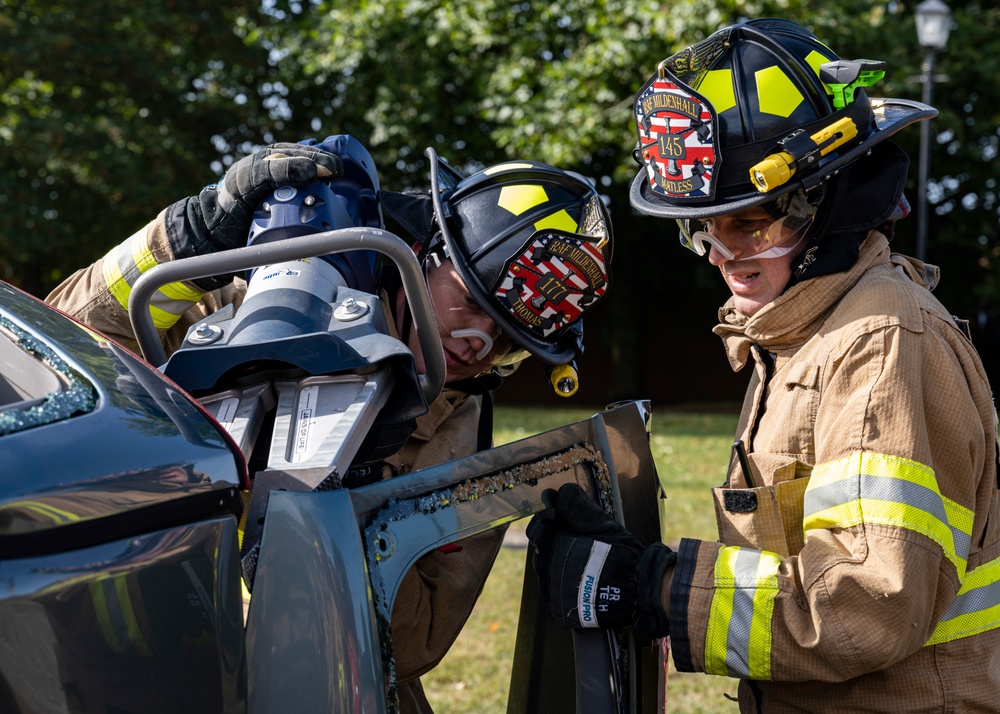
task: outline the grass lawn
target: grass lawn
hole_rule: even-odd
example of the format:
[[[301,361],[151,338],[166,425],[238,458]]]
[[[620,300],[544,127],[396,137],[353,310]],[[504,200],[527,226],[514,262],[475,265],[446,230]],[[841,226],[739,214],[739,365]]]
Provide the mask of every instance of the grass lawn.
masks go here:
[[[525,559],[525,549],[504,547],[469,622],[447,656],[436,669],[423,677],[425,691],[437,714],[501,714],[505,712]],[[737,422],[738,405],[720,411],[656,409],[654,404],[652,431],[652,450],[658,473],[667,495],[664,524],[667,543],[676,543],[681,536],[712,540],[717,538],[710,488],[723,482]],[[735,696],[736,682],[725,678],[676,673],[671,666],[668,691],[668,712],[689,714],[736,711],[736,705],[722,695]],[[498,407],[495,420],[495,441],[499,445],[593,416],[595,409],[535,409]],[[523,529],[527,522],[514,523],[511,527]]]

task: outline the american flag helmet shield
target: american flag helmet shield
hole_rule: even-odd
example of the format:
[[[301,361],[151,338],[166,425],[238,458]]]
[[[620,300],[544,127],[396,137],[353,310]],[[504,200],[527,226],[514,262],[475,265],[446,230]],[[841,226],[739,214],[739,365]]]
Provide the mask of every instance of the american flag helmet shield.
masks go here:
[[[634,107],[639,137],[639,151],[645,166],[650,188],[655,194],[673,199],[711,200],[715,193],[714,177],[718,172],[721,161],[716,133],[717,119],[709,102],[696,92],[682,83],[661,65],[658,71],[637,94]]]
[[[607,263],[600,237],[589,237],[562,231],[548,229],[534,233],[520,251],[507,261],[506,268],[494,289],[494,294],[500,305],[531,333],[542,339],[547,339],[562,332],[605,295],[608,285]]]

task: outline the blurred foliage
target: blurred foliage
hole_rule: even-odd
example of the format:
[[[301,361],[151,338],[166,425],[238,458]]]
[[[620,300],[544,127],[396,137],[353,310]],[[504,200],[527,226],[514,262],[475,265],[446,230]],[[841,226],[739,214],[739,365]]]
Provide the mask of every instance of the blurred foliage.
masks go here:
[[[585,0],[541,2],[498,0],[222,0],[161,0],[140,5],[113,0],[79,3],[0,0],[0,277],[42,296],[72,269],[97,257],[170,204],[215,179],[230,161],[262,143],[348,133],[363,141],[377,161],[383,185],[394,189],[426,185],[426,146],[467,172],[508,158],[533,158],[578,171],[594,180],[610,204],[617,237],[613,293],[596,324],[589,324],[614,364],[608,398],[632,395],[647,389],[648,353],[691,350],[685,335],[704,332],[727,293],[712,267],[678,249],[671,224],[636,215],[628,204],[628,188],[634,174],[631,98],[662,58],[724,25],[747,17],[784,16],[804,23],[842,56],[887,59],[889,74],[871,94],[919,99],[921,52],[915,45],[914,1],[728,0]],[[994,3],[954,0],[952,37],[936,68],[950,79],[934,85],[934,99],[942,114],[933,122],[928,259],[944,268],[940,296],[954,313],[973,319],[978,342],[1000,344],[1000,243],[995,165],[1000,123],[1000,83],[996,82],[1000,12]],[[668,307],[672,340],[665,349],[641,318],[649,302]],[[914,204],[919,130],[913,126],[895,138],[913,157],[907,193]],[[901,222],[894,245],[903,252],[914,253],[916,219]]]
[[[129,3],[118,0],[90,0],[84,3],[59,0],[0,0],[0,199],[0,278],[42,296],[73,269],[89,262],[145,224],[163,207],[211,181],[210,163],[219,157],[219,148],[245,143],[243,150],[260,141],[255,125],[266,115],[256,89],[269,71],[266,52],[245,42],[237,31],[239,18],[255,11],[256,2],[242,0]]]

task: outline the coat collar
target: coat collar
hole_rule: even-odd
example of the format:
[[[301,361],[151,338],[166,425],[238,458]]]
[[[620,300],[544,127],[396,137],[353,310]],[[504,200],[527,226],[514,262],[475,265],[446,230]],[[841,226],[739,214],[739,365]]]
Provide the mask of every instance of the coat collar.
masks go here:
[[[434,436],[443,422],[454,412],[457,407],[470,397],[468,393],[446,387],[430,404],[427,412],[416,419],[416,428],[411,436],[422,441],[430,441]]]
[[[720,323],[712,331],[722,338],[730,364],[735,371],[741,370],[747,362],[751,346],[755,344],[769,350],[800,344],[813,335],[818,326],[818,319],[859,281],[862,275],[874,265],[890,263],[889,245],[885,236],[873,230],[862,244],[858,260],[849,271],[820,276],[797,284],[749,318],[738,313],[731,298],[719,311]],[[906,272],[917,279],[933,267],[908,259],[904,259],[913,269]]]

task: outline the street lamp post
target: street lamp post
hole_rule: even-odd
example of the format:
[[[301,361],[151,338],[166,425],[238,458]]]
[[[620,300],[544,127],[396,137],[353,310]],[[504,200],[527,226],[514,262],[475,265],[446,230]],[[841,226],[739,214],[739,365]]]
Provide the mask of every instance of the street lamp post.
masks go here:
[[[923,60],[921,68],[922,98],[923,103],[930,105],[932,100],[932,89],[934,81],[934,66],[936,54],[946,47],[952,19],[948,6],[941,0],[926,0],[915,7],[916,28],[919,44],[923,51]],[[929,149],[930,129],[928,121],[923,121],[921,125],[918,177],[918,217],[916,256],[921,261],[925,260],[927,235],[927,186],[929,162]]]

